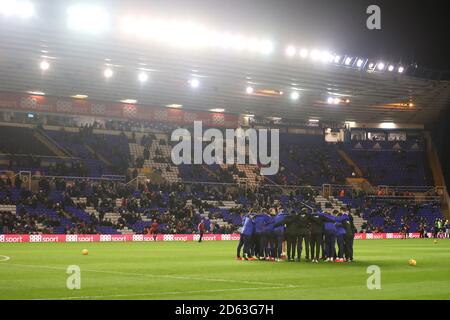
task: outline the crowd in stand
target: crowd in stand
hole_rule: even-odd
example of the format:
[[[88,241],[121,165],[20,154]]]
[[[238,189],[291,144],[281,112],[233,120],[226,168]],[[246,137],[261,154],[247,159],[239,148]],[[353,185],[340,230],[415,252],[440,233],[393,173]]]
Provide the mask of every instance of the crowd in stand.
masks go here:
[[[154,185],[148,182],[139,184],[137,191],[135,186],[112,181],[93,181],[88,179],[69,181],[57,179],[40,178],[36,192],[30,192],[18,176],[0,178],[0,204],[13,204],[18,206],[17,214],[14,218],[9,214],[3,214],[2,226],[7,227],[6,232],[22,230],[29,232],[37,232],[37,222],[41,227],[40,232],[52,232],[53,227],[60,225],[60,221],[44,215],[32,216],[27,213],[27,208],[33,209],[42,208],[54,210],[58,215],[70,221],[70,225],[63,225],[66,233],[97,233],[97,226],[108,226],[120,230],[140,222],[156,220],[167,228],[163,232],[174,233],[194,232],[198,223],[203,215],[209,211],[209,219],[221,218],[221,214],[216,209],[223,205],[223,201],[235,201],[239,205],[229,210],[231,217],[239,217],[251,207],[268,208],[280,202],[283,192],[280,187],[262,186],[255,188],[233,185],[184,184],[179,183]],[[441,212],[439,202],[414,203],[406,199],[391,199],[378,203],[375,198],[368,197],[363,191],[351,193],[342,190],[334,196],[350,196],[364,200],[354,214],[361,216],[363,211],[367,220],[361,227],[361,232],[385,232],[385,228],[400,228],[396,231],[402,231],[412,224],[417,225],[420,232],[434,232],[435,227],[417,212],[425,207],[432,214]],[[286,207],[292,207],[296,205],[298,197],[311,206],[315,206],[314,196],[318,195],[318,191],[311,188],[296,188],[289,193]],[[87,207],[93,207],[98,214],[91,214],[89,221],[83,221],[66,210],[68,206],[83,210]],[[211,226],[210,231],[220,233],[228,233],[237,230],[233,224],[222,226],[216,224]],[[376,217],[383,217],[383,225],[372,226],[371,220]],[[12,189],[21,190],[19,199],[13,202],[11,194]],[[62,199],[57,201],[51,198],[51,191],[61,192]],[[113,222],[105,213],[118,213],[118,220]],[[396,213],[399,208],[403,209],[400,225],[396,219]],[[438,229],[442,230],[448,223],[441,221]],[[393,190],[394,194],[410,194]],[[77,201],[84,197],[86,201]],[[119,205],[115,199],[120,199]],[[324,206],[332,207],[330,203]],[[18,223],[15,229],[13,223]]]
[[[42,208],[54,210],[58,217],[71,222],[64,226],[66,233],[96,233],[99,226],[108,226],[119,230],[145,221],[157,219],[160,225],[166,226],[165,232],[174,233],[185,233],[194,232],[201,216],[209,211],[209,219],[220,218],[220,213],[215,210],[226,200],[234,200],[240,205],[229,210],[232,215],[240,216],[251,207],[269,208],[279,201],[283,193],[280,188],[272,186],[261,186],[254,189],[237,186],[224,186],[201,184],[168,184],[156,185],[148,183],[140,184],[138,188],[121,183],[109,181],[103,181],[50,179],[42,178],[36,192],[31,193],[18,176],[0,178],[0,204],[18,204],[17,214],[0,213],[0,225],[5,233],[22,232],[26,233],[43,232],[52,233],[54,228],[61,225],[62,219],[57,219],[43,215],[32,215],[26,210]],[[280,172],[272,178],[275,183],[280,184],[312,185],[320,179],[332,183],[343,183],[346,177],[345,166],[341,163],[334,163],[326,149],[303,149],[296,145],[282,145],[282,149],[287,151],[287,160],[298,164],[299,170],[292,174],[281,158]],[[373,226],[370,221],[361,226],[364,232],[383,232],[386,228],[398,226],[394,214],[399,206],[403,206],[405,213],[401,218],[402,231],[412,224],[418,225],[420,231],[443,230],[448,223],[442,221],[431,224],[417,213],[423,208],[421,204],[399,201],[385,202],[381,205],[373,205],[370,198],[362,191],[354,192],[349,196],[345,190],[343,195],[335,194],[341,198],[348,196],[355,199],[362,199],[362,204],[356,208],[356,216],[366,212],[368,218],[380,217],[384,219],[383,225]],[[137,142],[135,132],[143,132],[149,130],[167,131],[179,126],[141,121],[107,121],[103,123],[95,122],[81,126],[79,132],[74,134],[61,131],[60,138],[71,143],[83,143],[90,140],[96,151],[101,151],[106,144],[105,136],[92,133],[94,129],[106,129],[132,132],[131,142]],[[89,172],[83,160],[73,160],[54,163],[46,168],[47,176],[87,176]],[[190,177],[198,177],[206,170],[211,182],[234,183],[233,175],[246,176],[234,165],[219,167],[212,174],[200,165],[190,165]],[[134,159],[133,167],[142,168],[145,160],[152,160],[162,163],[171,163],[158,147],[151,152],[152,142],[157,139],[155,134],[146,132],[139,142],[144,149],[142,158]],[[293,206],[299,197],[314,206],[313,196],[318,194],[316,190],[305,188],[295,189],[289,194],[287,207]],[[41,167],[42,158],[31,155],[17,157],[10,155],[10,167]],[[64,208],[73,207],[82,210],[92,206],[99,214],[91,214],[88,221],[82,220]],[[114,172],[123,173],[127,167],[128,156],[114,147],[107,152],[124,160],[113,168]],[[413,197],[411,192],[392,189],[387,190],[379,189],[377,196]],[[233,233],[236,227],[231,224],[226,225],[213,224],[210,228],[212,232]],[[398,152],[396,160],[403,161],[408,169],[414,171],[414,164],[406,164],[403,152]],[[63,200],[54,200],[50,194],[55,190],[61,192]],[[12,189],[21,190],[19,200],[12,201]],[[117,213],[119,216],[116,222],[107,217],[106,213]],[[437,202],[430,210],[440,210]],[[86,201],[75,201],[71,198],[86,198]],[[163,138],[158,143],[163,146],[166,142]],[[386,174],[381,170],[375,174],[380,175]],[[214,205],[204,200],[217,201]],[[366,172],[368,178],[375,173]],[[138,170],[134,170],[133,177],[137,176]],[[121,204],[117,204],[115,199],[121,199]],[[437,196],[432,192],[427,196]],[[171,170],[169,165],[165,170]]]
[[[23,187],[17,175],[14,183],[10,178],[0,179],[0,191],[3,195],[0,199],[0,204],[15,204],[19,210],[12,220],[11,214],[5,214],[1,226],[0,231],[10,233],[21,230],[27,233],[38,232],[36,222],[41,223],[40,232],[53,233],[52,228],[61,225],[61,221],[50,218],[45,215],[32,216],[27,212],[27,208],[34,209],[42,208],[54,210],[60,218],[65,218],[72,223],[66,226],[63,225],[65,233],[97,233],[97,226],[110,226],[119,230],[143,220],[146,216],[150,220],[157,219],[159,223],[166,226],[165,233],[189,233],[194,232],[201,218],[199,215],[214,207],[193,195],[201,189],[194,187],[185,197],[180,197],[180,192],[185,192],[185,186],[180,184],[166,184],[162,185],[140,184],[138,190],[123,183],[108,181],[102,181],[76,180],[69,183],[61,179],[40,179],[37,192],[32,192]],[[64,209],[68,206],[83,210],[87,207],[93,207],[99,215],[91,214],[88,221],[83,221]],[[221,226],[212,224],[210,231],[218,233],[232,233],[237,229],[233,226]],[[52,190],[62,192],[62,201],[54,201],[49,195]],[[12,201],[11,193],[12,189],[21,190],[18,200]],[[119,213],[117,221],[105,218],[106,213]],[[210,197],[218,196],[219,190],[214,189],[205,194]],[[192,200],[191,204],[187,206],[187,199]],[[210,213],[209,218],[215,218],[214,214]],[[120,204],[116,204],[116,199],[120,199]],[[84,197],[87,201],[78,201]],[[18,223],[14,229],[12,223]],[[26,229],[20,227],[27,225]],[[166,194],[168,199],[163,199]],[[157,210],[163,208],[163,212]]]

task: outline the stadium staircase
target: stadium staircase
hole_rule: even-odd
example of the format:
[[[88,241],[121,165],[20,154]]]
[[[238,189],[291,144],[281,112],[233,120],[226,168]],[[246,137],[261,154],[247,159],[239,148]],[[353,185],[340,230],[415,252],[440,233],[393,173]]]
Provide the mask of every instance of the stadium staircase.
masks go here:
[[[223,218],[217,217],[209,219],[210,214],[214,214],[214,212],[209,212],[211,211],[207,210],[200,214],[196,209],[196,214],[198,214],[201,218],[208,219],[210,223],[216,224],[220,226],[221,227],[228,226],[231,224],[230,223],[226,221],[225,222]],[[219,210],[228,211],[233,208],[237,207],[237,203],[234,201],[221,201],[220,203],[217,201],[207,200],[205,202],[218,208]],[[188,200],[186,203],[187,206],[192,205],[192,200]]]
[[[377,190],[367,179],[363,178],[346,178],[346,184],[352,187],[353,190],[359,191],[361,190],[369,194],[375,194]]]
[[[441,186],[445,187],[443,198],[444,198],[442,205],[442,209],[443,215],[447,218],[445,219],[450,219],[450,201],[447,188],[446,187],[445,179],[443,173],[438,154],[430,135],[429,131],[424,131],[424,136],[426,140],[427,144],[427,155],[429,164],[432,172],[434,184],[436,186]]]
[[[203,170],[204,170],[210,174],[212,176],[216,178],[218,179],[216,180],[220,180],[218,175],[212,170],[210,169],[208,165],[202,165]]]
[[[180,182],[181,180],[178,167],[174,165],[170,162],[159,162],[155,161],[154,157],[158,148],[162,155],[160,157],[167,159],[171,159],[171,147],[167,144],[167,136],[161,134],[156,134],[160,139],[153,140],[150,149],[150,159],[144,161],[143,168],[149,168],[158,171],[161,177],[168,182]],[[135,143],[129,143],[129,152],[132,159],[143,158],[144,147],[139,144]],[[161,146],[160,142],[161,139],[166,141],[166,143]],[[165,136],[166,139],[163,139],[163,136]],[[146,174],[144,170],[143,174]]]
[[[238,170],[240,174],[233,173],[232,175],[233,179],[237,184],[242,185],[247,185],[251,187],[257,185],[261,178],[260,177],[255,171],[259,169],[257,165],[245,164],[236,164],[237,170]],[[231,165],[224,164],[220,164],[220,167],[224,170],[228,170]]]
[[[84,147],[96,158],[105,164],[106,166],[111,167],[114,165],[107,159],[99,153],[97,152],[90,146],[86,143],[83,143]]]
[[[50,137],[42,130],[38,128],[38,129],[33,132],[33,137],[43,144],[44,145],[53,153],[57,156],[60,157],[72,157],[72,155],[67,150],[63,148],[55,141]]]
[[[320,205],[321,210],[324,212],[330,213],[330,214],[335,210],[339,211],[343,207],[347,207],[347,204],[346,204],[340,200],[335,198],[336,197],[331,196],[327,199],[322,196],[318,195],[319,196],[315,196],[315,202]],[[353,217],[353,221],[355,226],[358,231],[361,230],[361,226],[366,220],[360,217],[356,214],[356,209],[352,208],[349,210]],[[328,206],[331,205],[331,207],[326,207],[328,202]]]
[[[352,159],[343,149],[339,148],[337,150],[338,153],[341,157],[354,171],[357,177],[363,177],[363,173],[361,169],[359,167]]]
[[[0,212],[9,212],[13,214],[16,214],[16,205],[1,205],[0,203]]]

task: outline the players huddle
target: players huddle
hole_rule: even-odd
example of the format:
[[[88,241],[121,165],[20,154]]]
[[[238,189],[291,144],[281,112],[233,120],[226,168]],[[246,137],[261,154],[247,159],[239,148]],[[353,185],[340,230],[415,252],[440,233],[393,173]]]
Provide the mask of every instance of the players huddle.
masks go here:
[[[293,210],[289,213],[273,208],[269,211],[263,210],[257,213],[250,212],[244,217],[240,235],[240,239],[237,251],[237,260],[257,260],[280,261],[284,258],[288,261],[301,261],[302,252],[305,251],[305,260],[318,263],[320,259],[331,262],[353,262],[353,241],[356,231],[352,216],[344,209],[333,211],[333,214],[312,211],[305,207],[299,210]],[[283,255],[283,244],[286,240],[286,256]],[[243,257],[240,256],[243,248]]]

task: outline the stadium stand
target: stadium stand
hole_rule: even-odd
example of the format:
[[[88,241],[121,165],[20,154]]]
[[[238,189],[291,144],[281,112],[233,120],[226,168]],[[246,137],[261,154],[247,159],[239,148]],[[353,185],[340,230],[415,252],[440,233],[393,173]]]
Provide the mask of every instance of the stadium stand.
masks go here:
[[[346,206],[354,218],[355,226],[365,232],[396,232],[407,222],[412,232],[422,227],[431,230],[435,220],[443,218],[440,201],[435,197],[428,201],[416,201],[417,192],[409,194],[401,201],[377,196],[376,191],[358,190],[346,184],[346,179],[355,176],[355,169],[338,153],[341,148],[361,170],[363,175],[374,185],[433,186],[433,181],[428,166],[424,141],[351,141],[344,144],[327,143],[322,135],[292,134],[281,133],[280,138],[280,172],[274,176],[264,177],[259,174],[260,166],[247,164],[227,165],[173,165],[170,160],[172,145],[169,141],[170,126],[156,123],[131,123],[110,121],[101,126],[97,124],[66,128],[62,131],[60,126],[46,127],[0,126],[2,135],[18,137],[19,144],[1,139],[0,150],[20,160],[6,166],[3,160],[1,169],[8,170],[1,174],[0,191],[1,233],[84,233],[119,234],[144,233],[155,218],[159,221],[162,233],[193,233],[199,221],[205,219],[207,230],[217,233],[233,233],[242,224],[241,215],[251,207],[260,208],[270,205],[277,205],[288,210],[303,202],[329,213]],[[97,178],[110,174],[123,174],[127,172],[129,183],[110,180],[82,179],[83,176]],[[31,168],[33,179],[30,190],[22,181],[18,171]],[[36,162],[34,167],[20,162],[41,156],[50,157],[45,161]],[[152,182],[146,172],[157,173],[162,179],[162,183]],[[325,183],[334,186],[331,194],[326,196],[321,188]],[[48,143],[41,143],[34,134],[39,129]],[[60,157],[50,150],[58,150],[65,155]],[[64,175],[66,178],[51,178],[52,175]],[[67,176],[81,177],[76,179]]]
[[[345,148],[347,152],[363,171],[364,176],[368,178],[374,185],[425,185],[433,185],[433,182],[427,160],[427,156],[424,150],[423,142],[413,141],[353,141],[345,144]]]

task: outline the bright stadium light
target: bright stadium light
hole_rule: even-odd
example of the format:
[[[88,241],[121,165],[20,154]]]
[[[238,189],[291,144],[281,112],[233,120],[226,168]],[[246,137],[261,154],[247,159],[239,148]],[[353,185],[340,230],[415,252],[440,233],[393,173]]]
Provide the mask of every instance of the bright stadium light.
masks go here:
[[[330,52],[326,51],[322,51],[321,54],[321,61],[325,63],[330,62],[332,62],[334,58],[334,57]]]
[[[364,61],[362,59],[358,59],[356,64],[358,68],[362,68],[360,67],[362,66]]]
[[[100,33],[104,31],[108,28],[109,24],[109,18],[108,14],[104,9],[100,7],[95,5],[81,4],[77,4],[69,7],[67,11],[68,17],[67,24],[69,28],[73,30],[91,33]]]
[[[247,39],[246,45],[246,49],[251,52],[255,52],[257,51],[259,47],[259,43],[258,39],[253,38],[248,40]]]
[[[333,100],[333,104],[339,104],[340,103],[340,99],[338,98],[334,98]]]
[[[34,8],[33,4],[27,1],[7,0],[0,0],[0,14],[1,14],[8,17],[9,16],[15,16],[21,18],[29,18],[33,16],[34,14]]]
[[[373,62],[370,62],[368,66],[369,69],[373,69],[374,67],[375,66]]]
[[[106,68],[103,73],[104,77],[107,78],[111,78],[113,75],[113,70],[110,68]]]
[[[329,104],[333,104],[334,99],[332,97],[328,97],[327,99],[327,103]]]
[[[28,94],[35,95],[43,95],[41,96],[45,95],[45,93],[41,91],[27,91]]]
[[[233,49],[237,51],[245,51],[253,53],[270,54],[273,50],[274,46],[271,40],[252,37],[248,37],[240,34],[232,34],[213,30],[203,25],[190,21],[180,21],[169,19],[161,19],[153,17],[139,16],[125,16],[120,21],[120,28],[123,33],[145,41],[154,41],[177,47],[188,48],[197,48],[210,47],[224,49]]]
[[[47,61],[43,60],[45,61],[41,61],[40,64],[40,69],[43,71],[45,71],[49,69],[50,65]]]
[[[296,54],[296,50],[294,46],[290,45],[292,46],[288,46],[286,49],[286,55],[290,57],[292,57]]]
[[[334,63],[336,63],[337,64],[341,62],[341,56],[337,55],[334,57]]]
[[[252,94],[254,91],[253,87],[249,86],[246,88],[246,93],[248,94]]]
[[[392,129],[396,128],[396,124],[392,122],[384,122],[379,124],[379,128],[388,129]]]
[[[260,46],[260,52],[263,54],[270,54],[273,50],[274,46],[272,42],[268,40],[262,40]]]
[[[352,60],[352,58],[351,57],[347,57],[344,62],[346,66],[347,65],[351,65],[350,64]]]
[[[304,48],[300,50],[300,57],[305,58],[308,56],[308,50]]]
[[[189,80],[189,83],[192,88],[194,88],[194,89],[199,87],[200,83],[200,81],[199,80],[194,78],[194,79]]]
[[[77,99],[84,99],[88,98],[88,95],[82,94],[74,94],[76,95],[72,95],[71,97]]]
[[[388,71],[392,72],[394,70],[394,66],[392,65],[391,64],[388,68]]]
[[[135,99],[122,99],[124,100],[120,100],[120,102],[128,104],[133,104],[137,103],[137,100]]]
[[[300,96],[298,92],[297,91],[293,91],[292,93],[291,91],[290,98],[293,100],[298,100]]]
[[[385,68],[385,64],[383,62],[379,62],[377,66],[377,69],[381,71],[382,70]]]
[[[220,113],[225,111],[225,109],[221,108],[212,108],[214,109],[209,109],[210,112],[216,112]]]
[[[398,69],[399,74],[400,73],[403,73],[404,69],[403,65],[402,67],[401,65]]]
[[[312,49],[311,56],[312,60],[315,60],[313,61],[320,59],[321,55],[320,51],[315,49],[313,51]]]
[[[138,79],[141,82],[146,82],[148,79],[148,74],[145,72],[141,72],[140,74],[139,72]]]
[[[175,108],[177,109],[182,108],[183,105],[179,104],[169,104],[167,105],[166,106],[166,107],[171,108]]]
[[[243,50],[246,46],[246,42],[245,38],[241,35],[237,35],[232,38],[231,45],[232,48],[238,50]]]

